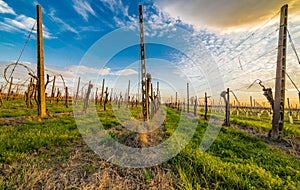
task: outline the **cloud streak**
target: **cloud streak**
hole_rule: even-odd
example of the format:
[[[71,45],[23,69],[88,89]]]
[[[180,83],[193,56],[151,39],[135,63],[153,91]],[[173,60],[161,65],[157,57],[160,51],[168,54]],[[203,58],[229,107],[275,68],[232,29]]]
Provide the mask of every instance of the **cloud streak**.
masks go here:
[[[14,19],[8,18],[4,18],[4,22],[0,22],[0,25],[4,27],[0,29],[0,30],[9,31],[7,32],[15,31],[22,32],[26,32],[30,31],[36,21],[34,18],[28,17],[24,15],[19,15]],[[47,39],[51,39],[55,38],[49,31],[47,27],[43,25],[43,36]],[[35,31],[34,31],[35,33],[37,32]]]
[[[74,32],[72,33],[79,34],[79,32],[71,26],[55,15],[56,11],[53,9],[51,10],[50,11],[49,15],[53,21],[59,24],[61,24],[61,26],[62,30],[67,31]]]
[[[73,0],[73,7],[77,13],[81,15],[85,21],[88,21],[89,17],[89,14],[93,15],[94,17],[96,14],[94,10],[93,10],[91,6],[87,1],[83,0]]]
[[[131,75],[138,74],[138,72],[132,69],[123,69],[125,70],[121,70],[114,73],[114,75],[123,76],[127,76]]]
[[[16,15],[15,10],[14,12],[13,8],[10,7],[7,3],[2,0],[0,0],[0,13],[5,14],[9,14]]]

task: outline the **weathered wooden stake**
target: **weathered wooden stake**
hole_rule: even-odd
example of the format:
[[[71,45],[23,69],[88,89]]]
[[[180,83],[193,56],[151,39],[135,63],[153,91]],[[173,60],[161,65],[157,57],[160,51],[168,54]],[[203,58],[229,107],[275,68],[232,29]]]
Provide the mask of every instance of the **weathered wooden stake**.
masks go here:
[[[277,63],[276,77],[275,90],[275,97],[273,114],[272,129],[269,134],[270,138],[277,139],[281,137],[284,125],[284,116],[285,92],[286,60],[286,51],[287,41],[288,9],[288,5],[284,5],[281,9],[280,25],[279,30],[278,50]]]
[[[98,88],[96,88],[95,101],[95,105],[97,105],[98,101]]]
[[[126,105],[127,109],[130,103],[130,80],[129,80],[128,84],[128,88],[127,91],[128,89],[127,93],[127,97],[126,100],[127,98],[126,103]]]
[[[189,83],[187,83],[187,113],[189,113],[189,101],[190,103],[189,98]]]
[[[226,126],[230,126],[230,91],[228,87],[226,94],[227,97],[225,102],[226,104],[225,109],[226,107],[225,114],[225,118],[224,125]]]
[[[105,95],[104,102],[104,111],[106,111],[106,105],[108,101],[109,92],[108,91],[108,87],[106,87]]]
[[[77,102],[79,93],[80,85],[80,77],[79,77],[76,91],[74,103],[75,105]]]
[[[205,104],[205,108],[204,119],[207,120],[208,120],[207,116],[208,110],[208,99],[206,91],[205,93],[205,101],[204,99]]]
[[[111,88],[111,90],[110,94],[111,92],[110,96],[110,100],[108,101],[112,102],[113,100],[113,88]]]
[[[252,96],[250,96],[250,112],[252,112],[253,102],[252,103],[253,99],[252,101]]]
[[[68,105],[68,95],[69,97],[68,93],[69,95],[68,91],[68,87],[65,87],[65,104],[66,108],[70,107]]]
[[[37,12],[37,67],[38,87],[38,103],[39,101],[38,113],[39,117],[43,118],[47,116],[46,109],[46,102],[45,91],[45,87],[44,76],[45,78],[44,71],[44,58],[43,39],[42,19],[42,9],[40,5],[38,5],[36,6]]]
[[[55,95],[55,88],[56,76],[54,76],[53,83],[51,91],[50,104]]]
[[[56,101],[58,105],[61,95],[61,93],[58,87],[57,90],[57,92]]]
[[[103,79],[102,86],[102,88],[100,100],[100,104],[101,106],[103,102],[104,92],[105,79]]]
[[[197,105],[198,107],[197,102],[197,97],[196,95],[194,102],[194,115],[196,118],[197,114]]]
[[[13,77],[11,77],[11,81],[10,82],[8,91],[6,99],[8,100],[9,99],[11,94],[13,81]]]
[[[178,105],[178,93],[176,92],[175,105],[176,108]]]
[[[83,112],[86,112],[88,107],[89,99],[91,92],[91,91],[93,87],[93,84],[92,86],[91,81],[89,81],[88,89],[86,95],[84,102]]]

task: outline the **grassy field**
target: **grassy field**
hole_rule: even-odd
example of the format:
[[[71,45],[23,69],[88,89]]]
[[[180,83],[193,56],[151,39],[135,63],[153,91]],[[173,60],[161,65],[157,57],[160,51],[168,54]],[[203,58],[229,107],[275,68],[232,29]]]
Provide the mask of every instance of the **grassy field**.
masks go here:
[[[127,188],[132,189],[140,188],[145,189],[172,189],[296,189],[300,189],[300,160],[276,148],[271,147],[260,139],[249,135],[236,129],[224,126],[213,145],[204,153],[199,152],[199,146],[207,126],[207,122],[199,119],[197,129],[191,141],[178,155],[160,166],[143,169],[124,169],[100,159],[87,147],[81,138],[72,115],[58,115],[60,116],[40,121],[28,117],[20,126],[1,125],[0,130],[0,189],[19,189],[41,187],[48,189],[58,187],[73,189],[82,188],[92,189],[103,184],[112,189],[121,188],[123,183],[130,184]],[[16,100],[9,108],[1,109],[0,118],[37,114],[35,110],[19,109],[25,106]],[[167,116],[164,126],[164,140],[173,134],[179,121],[180,113],[171,109],[166,108]],[[252,118],[234,117],[231,122],[246,128],[256,127],[265,130],[270,128],[268,121]],[[106,129],[111,129],[121,124],[111,110],[106,112],[98,112],[99,118]],[[69,112],[71,108],[64,108],[62,103],[59,107],[54,104],[48,106],[51,113],[62,112]],[[294,126],[292,131],[287,124],[287,135],[292,134],[299,137],[299,129]],[[67,178],[61,175],[76,175],[77,178]],[[138,117],[138,110],[133,108],[134,117]],[[14,109],[13,116],[9,115],[8,110]],[[60,178],[66,178],[66,181],[61,181]],[[102,110],[102,106],[97,108]]]

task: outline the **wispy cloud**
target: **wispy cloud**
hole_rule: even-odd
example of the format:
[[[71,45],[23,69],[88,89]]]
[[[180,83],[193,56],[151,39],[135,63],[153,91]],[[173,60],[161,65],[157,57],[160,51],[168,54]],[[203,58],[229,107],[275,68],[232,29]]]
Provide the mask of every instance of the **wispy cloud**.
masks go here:
[[[93,74],[102,75],[106,75],[110,74],[111,69],[109,68],[98,69],[84,66],[80,65],[81,66],[72,65],[74,66],[69,66],[65,68],[67,70],[75,73],[76,71],[79,74]]]
[[[161,37],[170,31],[175,30],[176,30],[175,24],[176,25],[178,21],[176,18],[171,17],[163,12],[155,5],[145,5],[147,6],[143,6],[144,12],[145,32],[145,36],[149,36],[152,37],[156,36]],[[129,14],[129,8],[128,6],[123,4],[121,0],[104,0],[104,3],[106,3],[107,7],[113,12],[115,16],[113,18],[114,22],[117,27],[126,27],[134,31],[139,29],[139,19],[137,15],[133,14]]]
[[[8,18],[4,18],[4,22],[1,22],[0,24],[5,27],[0,29],[0,30],[9,31],[7,32],[15,31],[22,32],[26,32],[30,31],[36,21],[34,18],[28,17],[24,15],[19,15],[14,19]],[[49,31],[47,27],[43,25],[43,36],[47,39],[51,39],[55,38]],[[34,32],[36,32],[35,30]]]
[[[94,11],[89,3],[90,2],[88,2],[84,0],[73,0],[73,7],[77,13],[81,15],[84,19],[86,21],[88,21],[89,17],[89,13],[90,14],[94,16],[96,15],[95,11]]]
[[[123,69],[125,70],[121,70],[114,73],[114,75],[123,76],[127,76],[137,74],[138,72],[132,69]]]
[[[5,14],[5,13],[8,14],[16,15],[15,10],[14,12],[13,8],[10,7],[7,3],[2,0],[0,0],[0,13]]]
[[[120,0],[102,0],[101,2],[105,3],[112,12],[114,12],[120,8],[123,7],[122,1]]]
[[[137,26],[138,22],[138,18],[134,15],[129,15],[128,9],[129,11],[129,6],[123,4],[122,0],[101,0],[102,3],[112,12],[114,16],[113,19],[117,27],[131,27],[132,30]]]
[[[73,65],[71,66],[65,67],[64,69],[68,71],[72,72],[75,74],[76,72],[81,75],[88,75],[92,74],[106,76],[104,75],[109,75],[126,76],[136,74],[138,72],[132,69],[127,69],[119,70],[112,72],[110,68],[105,68],[99,69],[85,66],[81,65],[77,66],[78,65]]]
[[[13,26],[4,22],[0,22],[0,30],[9,32],[16,31],[18,30]]]
[[[65,22],[60,18],[55,15],[56,11],[53,9],[51,9],[49,15],[52,20],[57,23],[61,25],[61,29],[64,31],[68,31],[72,32],[76,34],[79,34],[79,32],[74,28]]]

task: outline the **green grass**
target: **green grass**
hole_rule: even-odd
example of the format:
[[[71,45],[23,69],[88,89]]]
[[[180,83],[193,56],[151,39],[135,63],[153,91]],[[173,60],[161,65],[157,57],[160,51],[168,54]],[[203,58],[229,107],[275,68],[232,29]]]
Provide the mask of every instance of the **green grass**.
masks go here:
[[[272,128],[272,124],[270,118],[269,120],[252,117],[238,116],[231,116],[231,123],[236,124],[242,127],[251,127],[258,130],[262,129],[264,131],[268,131]],[[284,127],[284,135],[287,136],[293,136],[298,138],[299,140],[300,138],[300,125],[292,124],[288,123],[290,122],[285,122]]]
[[[197,130],[193,138],[184,150],[169,162],[176,168],[182,181],[178,183],[178,187],[182,189],[199,189],[203,188],[214,189],[300,189],[300,161],[294,157],[288,156],[281,151],[271,148],[259,139],[248,135],[242,132],[229,128],[223,128],[213,145],[204,153],[200,153],[199,148],[207,123],[200,120],[198,126]],[[174,130],[175,125],[166,125],[168,131]],[[175,118],[177,115],[173,113]]]
[[[296,189],[300,189],[300,160],[286,154],[282,151],[272,148],[265,144],[262,140],[248,135],[240,131],[231,128],[223,127],[213,145],[204,153],[199,152],[199,146],[208,124],[206,121],[199,120],[196,131],[192,139],[186,147],[175,157],[168,162],[171,166],[171,170],[174,174],[179,176],[178,182],[174,188],[187,189]],[[70,143],[81,139],[73,117],[67,116],[62,117],[41,121],[43,122],[28,121],[21,125],[16,127],[6,126],[0,127],[0,162],[10,163],[19,159],[24,159],[34,151],[38,151],[42,148],[51,149],[51,147],[59,147],[63,150]],[[165,138],[169,138],[175,131],[180,120],[180,113],[171,109],[167,109],[167,119],[164,128],[164,132]],[[250,126],[267,130],[270,128],[270,121],[253,118],[233,117],[232,121],[245,127]],[[105,129],[112,128],[120,123],[112,110],[108,110],[110,111],[97,113]],[[87,164],[84,168],[87,173],[93,173],[95,170],[95,166]],[[146,181],[151,181],[152,177],[146,168],[143,173]],[[132,117],[137,117],[141,108],[137,109],[131,109],[132,113]],[[296,131],[289,131],[289,126],[287,123],[287,131],[299,138],[298,127]],[[188,119],[184,117],[183,121],[187,121],[186,128],[188,128]],[[53,109],[49,106],[52,110],[57,109],[53,103]],[[62,157],[62,159],[67,159],[67,157]],[[115,136],[112,132],[110,135]]]
[[[25,101],[21,99],[16,99],[14,100],[10,100],[7,102],[6,102],[5,106],[1,107],[0,108],[0,118],[16,117],[21,116],[30,116],[37,115],[38,113],[36,104],[34,100],[32,102],[34,106],[31,110],[31,108],[27,108],[26,105]],[[70,107],[66,108],[64,100],[57,103],[53,101],[51,104],[48,100],[46,103],[46,107],[49,111],[50,114],[61,113],[65,112],[69,112],[73,111],[72,104],[73,103],[69,102],[69,106]]]
[[[80,138],[80,135],[75,124],[74,118],[70,117],[63,117],[55,119],[47,120],[40,122],[27,122],[20,126],[15,127],[7,126],[0,127],[0,162],[8,162],[12,161],[16,159],[25,158],[27,154],[42,147],[53,146],[66,146],[67,143]]]

